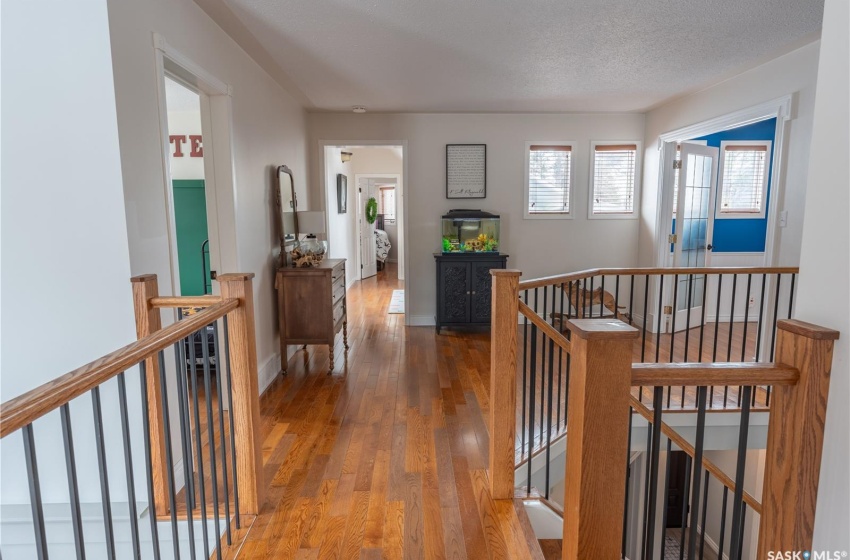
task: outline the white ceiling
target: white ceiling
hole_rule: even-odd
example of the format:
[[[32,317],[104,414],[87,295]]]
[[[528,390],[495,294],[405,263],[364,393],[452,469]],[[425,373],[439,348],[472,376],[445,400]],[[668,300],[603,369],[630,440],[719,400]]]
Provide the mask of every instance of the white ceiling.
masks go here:
[[[823,0],[490,0],[225,0],[228,6],[303,93],[315,110],[348,111],[354,105],[364,105],[371,111],[473,112],[546,111],[640,111],[675,96],[699,89],[816,37],[821,27]]]

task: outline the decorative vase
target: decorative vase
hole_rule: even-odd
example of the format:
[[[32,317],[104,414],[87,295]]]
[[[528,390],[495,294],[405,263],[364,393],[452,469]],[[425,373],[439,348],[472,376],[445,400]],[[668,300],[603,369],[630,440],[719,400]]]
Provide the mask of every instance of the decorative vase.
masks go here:
[[[290,265],[294,267],[311,267],[316,266],[323,261],[327,253],[328,246],[327,241],[320,240],[309,237],[296,243],[288,253],[288,260]]]

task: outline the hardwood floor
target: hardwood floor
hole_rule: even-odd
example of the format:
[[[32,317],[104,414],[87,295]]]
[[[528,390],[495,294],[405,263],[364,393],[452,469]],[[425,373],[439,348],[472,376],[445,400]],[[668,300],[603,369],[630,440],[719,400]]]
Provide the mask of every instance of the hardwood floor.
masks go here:
[[[289,361],[289,375],[276,379],[261,398],[263,461],[267,497],[257,518],[243,518],[243,529],[235,533],[232,546],[221,543],[225,558],[543,558],[543,554],[520,504],[494,501],[488,491],[487,457],[489,438],[486,420],[489,409],[489,331],[465,332],[446,330],[438,337],[432,327],[404,327],[404,315],[386,314],[393,289],[402,287],[393,264],[375,277],[356,283],[348,292],[349,350],[337,343],[333,375],[327,375],[328,351],[324,345],[299,349]],[[200,417],[208,512],[213,512],[204,392],[200,394]],[[535,395],[534,437],[538,445],[545,432],[539,413],[548,391],[548,383],[526,393]],[[566,375],[560,374],[560,385],[553,381],[553,403],[566,403]],[[553,421],[553,438],[564,431],[564,413]],[[186,518],[185,496],[181,493],[177,500],[179,517]],[[218,427],[217,398],[212,390],[213,422]],[[692,388],[685,389],[685,409],[693,402]],[[678,388],[670,394],[672,409],[681,398]],[[212,445],[221,461],[220,432]],[[737,339],[733,332],[733,351],[740,351],[743,338]],[[558,543],[544,543],[548,555]],[[219,469],[219,502],[224,500]],[[670,341],[662,337],[660,356]],[[731,403],[737,393],[731,393],[722,402]],[[729,337],[719,328],[718,342]],[[518,376],[518,398],[522,393],[522,379]],[[518,429],[523,408],[517,407]],[[224,412],[225,434],[229,420]]]
[[[288,376],[277,379],[261,399],[266,502],[243,542],[225,551],[234,558],[530,558],[530,546],[538,547],[523,514],[512,502],[494,502],[488,491],[487,459],[488,435],[485,422],[489,368],[489,333],[435,335],[433,327],[404,328],[404,316],[385,313],[393,289],[403,286],[395,277],[395,267],[388,267],[376,277],[357,283],[349,292],[349,352],[339,344],[333,375],[326,375],[328,356],[324,347],[308,347],[290,359]]]

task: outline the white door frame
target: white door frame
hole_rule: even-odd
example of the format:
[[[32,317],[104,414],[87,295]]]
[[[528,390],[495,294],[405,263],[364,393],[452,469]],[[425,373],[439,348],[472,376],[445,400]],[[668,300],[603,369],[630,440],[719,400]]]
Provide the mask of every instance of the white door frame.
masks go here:
[[[235,203],[235,179],[234,175],[231,104],[232,88],[174,49],[159,33],[153,33],[153,43],[156,62],[157,92],[162,159],[163,186],[165,191],[171,274],[171,293],[177,295],[180,287],[173,193],[171,185],[170,150],[165,82],[166,75],[199,94],[201,102],[201,114],[204,154],[204,169],[211,270],[233,272],[239,269],[236,236]],[[213,292],[218,290],[217,284],[213,282]]]
[[[402,182],[402,175],[393,173],[360,173],[354,175],[355,188],[359,188],[359,179],[363,178],[372,179],[394,179],[396,182],[397,195],[403,191]],[[358,242],[362,241],[361,232],[361,223],[359,218],[355,222]],[[403,268],[405,262],[403,245],[397,248],[398,253],[402,260],[401,264]],[[359,269],[362,247],[358,246],[358,251],[357,255],[358,261],[356,265]],[[404,219],[398,220],[398,196],[396,199],[396,210],[397,214],[396,225],[401,221],[403,226]],[[401,276],[402,281],[405,278]],[[360,211],[360,206],[357,210]]]
[[[329,228],[329,221],[328,214],[332,206],[330,193],[333,186],[334,197],[336,185],[330,185],[328,181],[326,164],[326,147],[358,146],[371,147],[402,147],[402,154],[403,172],[399,184],[396,199],[396,209],[402,223],[399,229],[399,242],[403,263],[400,267],[403,276],[405,293],[410,294],[412,280],[409,273],[409,264],[410,260],[408,251],[409,227],[407,218],[408,214],[408,205],[406,193],[406,187],[409,175],[408,170],[408,140],[325,140],[319,139],[318,144],[318,170],[314,171],[321,177],[324,190],[324,202],[326,217],[326,232]],[[411,326],[411,318],[409,306],[411,299],[409,295],[405,299],[405,325]],[[390,176],[388,173],[380,176]]]
[[[665,241],[672,226],[672,192],[664,192],[664,175],[672,172],[672,162],[675,158],[675,154],[667,154],[669,143],[678,143],[694,138],[743,126],[772,118],[777,118],[769,189],[770,199],[766,214],[768,221],[765,250],[764,266],[776,266],[778,262],[778,255],[775,250],[778,234],[779,200],[784,194],[784,158],[787,124],[792,119],[794,108],[794,98],[791,94],[757,105],[661,134],[658,139],[659,160],[660,170],[658,178],[659,184],[657,199],[657,207],[659,211],[656,217],[656,266],[661,267],[666,266],[669,245]]]

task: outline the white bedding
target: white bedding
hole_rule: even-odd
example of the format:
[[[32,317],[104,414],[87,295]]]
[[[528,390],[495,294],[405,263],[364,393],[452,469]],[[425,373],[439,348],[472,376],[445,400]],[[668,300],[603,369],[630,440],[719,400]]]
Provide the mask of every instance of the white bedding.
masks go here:
[[[376,256],[378,261],[385,262],[391,247],[386,231],[379,229],[375,229],[375,236]]]

